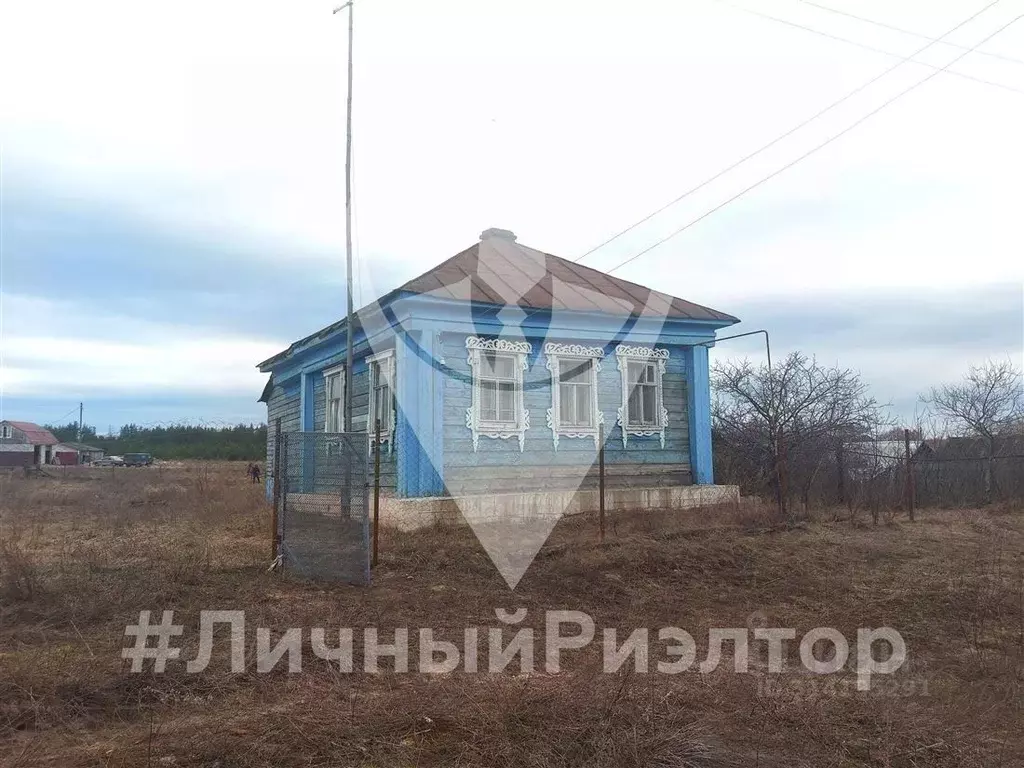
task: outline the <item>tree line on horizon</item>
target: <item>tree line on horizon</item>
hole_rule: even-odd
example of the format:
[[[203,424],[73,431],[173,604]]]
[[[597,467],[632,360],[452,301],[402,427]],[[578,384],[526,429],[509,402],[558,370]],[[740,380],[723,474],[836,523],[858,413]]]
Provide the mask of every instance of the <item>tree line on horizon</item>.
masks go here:
[[[116,436],[98,436],[95,426],[83,425],[81,442],[103,449],[107,455],[122,455],[126,453],[148,453],[159,459],[181,460],[192,459],[263,461],[266,455],[267,428],[265,424],[240,424],[224,427],[181,424],[162,426],[145,426],[132,423],[122,426]],[[79,424],[72,422],[64,425],[45,425],[60,441],[77,441]]]

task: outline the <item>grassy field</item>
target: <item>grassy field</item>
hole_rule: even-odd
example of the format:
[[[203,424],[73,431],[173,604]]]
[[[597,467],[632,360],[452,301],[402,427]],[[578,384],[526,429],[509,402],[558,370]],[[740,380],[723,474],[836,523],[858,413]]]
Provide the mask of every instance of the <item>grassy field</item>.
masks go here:
[[[407,535],[385,531],[372,588],[316,584],[268,571],[270,513],[259,486],[248,485],[243,463],[84,471],[61,478],[0,477],[0,763],[4,766],[353,766],[382,768],[422,766],[656,768],[875,766],[1024,766],[1024,510],[921,511],[918,520],[849,521],[825,512],[798,526],[776,527],[758,510],[616,516],[602,545],[593,520],[564,519],[515,592],[510,592],[468,529],[430,529]],[[504,674],[344,674],[306,649],[302,673],[257,674],[251,647],[244,673],[229,672],[225,638],[206,672],[187,675],[183,661],[168,663],[166,672],[133,674],[121,656],[125,628],[143,609],[172,611],[194,636],[202,609],[244,609],[253,646],[252,627],[380,627],[383,641],[394,627],[428,627],[460,637],[464,626],[496,627],[495,609],[528,608],[525,624],[542,629],[545,609],[586,610],[600,627],[619,627],[620,639],[634,627],[680,626],[696,637],[701,661],[709,627],[793,626],[800,636],[813,627],[834,626],[853,639],[858,627],[893,626],[907,641],[909,660],[899,672],[858,693],[847,671],[819,677],[803,674],[795,642],[789,644],[789,672],[765,675],[763,642],[751,644],[751,674],[735,674],[727,662],[713,672],[674,675],[601,672],[599,642],[564,659],[560,674],[519,674],[515,663]],[[194,641],[185,638],[182,660],[195,655]]]

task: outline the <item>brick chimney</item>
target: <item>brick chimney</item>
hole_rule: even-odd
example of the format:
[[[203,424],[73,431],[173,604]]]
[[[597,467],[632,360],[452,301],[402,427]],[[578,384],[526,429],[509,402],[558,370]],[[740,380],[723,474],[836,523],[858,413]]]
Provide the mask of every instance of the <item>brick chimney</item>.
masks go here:
[[[498,228],[490,228],[480,233],[480,240],[485,241],[491,239],[499,239],[511,242],[515,242],[517,238],[515,234],[509,230]]]

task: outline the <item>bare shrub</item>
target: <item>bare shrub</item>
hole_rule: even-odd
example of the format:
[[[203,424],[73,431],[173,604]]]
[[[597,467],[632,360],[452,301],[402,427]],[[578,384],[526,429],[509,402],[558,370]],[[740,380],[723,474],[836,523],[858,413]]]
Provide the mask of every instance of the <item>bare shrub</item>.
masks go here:
[[[948,384],[932,388],[929,394],[922,399],[954,434],[973,434],[981,438],[985,449],[983,468],[984,498],[988,504],[993,501],[996,447],[997,440],[1002,436],[1021,432],[1024,427],[1024,384],[1021,371],[1009,361],[998,362],[988,361],[979,366],[972,366],[960,384]]]
[[[748,361],[719,363],[714,367],[712,381],[715,393],[713,416],[719,463],[730,469],[734,478],[757,494],[772,489],[782,516],[792,516],[790,497],[792,490],[797,490],[805,513],[809,510],[811,491],[842,441],[852,436],[870,433],[886,422],[881,407],[868,393],[868,386],[854,370],[822,366],[817,360],[795,352],[773,368],[763,365],[757,368]]]

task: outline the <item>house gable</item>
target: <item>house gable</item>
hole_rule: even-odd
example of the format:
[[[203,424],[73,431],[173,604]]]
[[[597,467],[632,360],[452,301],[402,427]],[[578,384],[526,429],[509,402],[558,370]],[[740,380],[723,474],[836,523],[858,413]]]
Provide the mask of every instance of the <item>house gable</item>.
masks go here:
[[[0,422],[0,439],[11,442],[33,445],[53,446],[59,443],[56,437],[48,430],[36,424],[29,422],[5,420]]]

